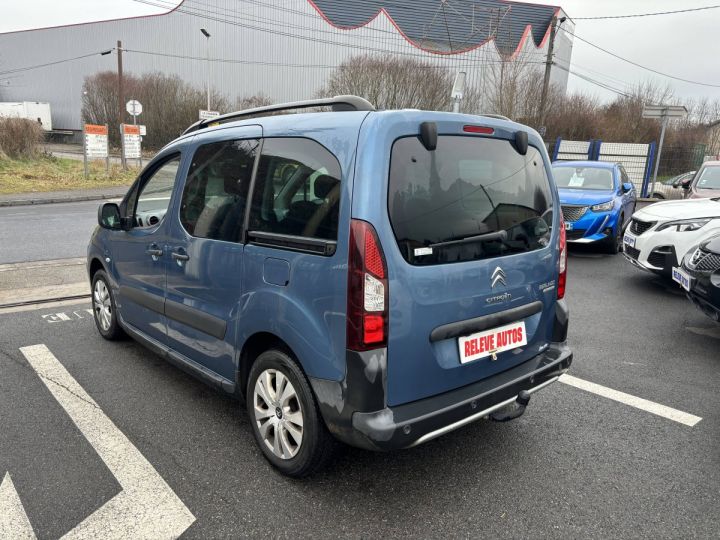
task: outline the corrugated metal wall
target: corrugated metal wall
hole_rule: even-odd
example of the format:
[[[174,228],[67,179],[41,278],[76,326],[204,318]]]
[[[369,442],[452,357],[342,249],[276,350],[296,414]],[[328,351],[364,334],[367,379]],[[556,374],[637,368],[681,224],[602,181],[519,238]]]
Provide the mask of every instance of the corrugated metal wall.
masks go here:
[[[453,71],[464,68],[468,73],[468,83],[482,88],[484,70],[501,59],[493,42],[460,54],[442,55],[426,52],[407,41],[383,12],[364,26],[350,30],[337,29],[323,18],[308,0],[287,0],[280,3],[269,0],[186,0],[177,10],[165,15],[4,34],[0,34],[0,72],[66,59],[113,48],[119,38],[127,51],[123,55],[125,72],[139,74],[155,71],[176,74],[196,86],[204,87],[206,79],[206,41],[199,28],[207,28],[210,33],[210,78],[212,86],[232,99],[261,92],[278,101],[288,101],[312,97],[323,84],[331,70],[349,57],[357,54],[390,52],[432,62]],[[82,85],[85,77],[100,71],[116,69],[117,58],[113,53],[0,76],[0,101],[48,101],[52,106],[53,124],[56,129],[79,129]],[[523,54],[541,69],[547,50],[535,48],[536,35],[525,43]],[[557,39],[556,55],[569,61],[572,43],[565,39]],[[567,73],[556,68],[553,72],[553,82],[566,88]],[[501,26],[496,32],[499,37],[505,30]],[[161,5],[164,0],[149,0]]]

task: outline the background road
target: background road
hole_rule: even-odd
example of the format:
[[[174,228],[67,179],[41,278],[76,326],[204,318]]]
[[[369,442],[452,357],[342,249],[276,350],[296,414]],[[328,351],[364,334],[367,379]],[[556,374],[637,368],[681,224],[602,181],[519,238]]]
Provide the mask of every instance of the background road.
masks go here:
[[[103,201],[88,201],[83,202],[48,204],[28,206],[0,207],[0,264],[77,257],[85,255],[90,236],[97,223],[97,209]]]
[[[99,338],[84,305],[0,315],[0,475],[9,470],[38,538],[56,538],[72,528],[120,491],[117,483],[18,351],[19,347],[44,342],[109,417],[151,463],[198,519],[184,534],[188,538],[267,536],[286,537],[488,536],[494,538],[571,537],[715,537],[720,529],[720,416],[717,389],[720,385],[720,327],[693,308],[676,287],[634,269],[619,256],[596,255],[590,250],[572,250],[569,265],[570,342],[575,353],[572,375],[703,417],[693,428],[559,383],[533,396],[525,416],[506,424],[479,422],[411,450],[385,454],[348,449],[325,471],[310,480],[290,480],[273,471],[256,448],[246,417],[235,400],[211,389],[131,341],[109,343]]]

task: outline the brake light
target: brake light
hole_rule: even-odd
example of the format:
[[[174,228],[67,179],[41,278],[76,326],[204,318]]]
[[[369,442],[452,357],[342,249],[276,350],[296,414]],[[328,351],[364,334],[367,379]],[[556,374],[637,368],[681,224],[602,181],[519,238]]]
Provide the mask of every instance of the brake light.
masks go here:
[[[557,291],[558,300],[564,298],[566,286],[567,268],[567,246],[565,224],[562,214],[559,221],[560,226],[559,237],[559,249],[560,253],[559,258],[559,271]]]
[[[387,271],[384,256],[374,228],[369,223],[359,220],[351,220],[348,265],[347,320],[347,349],[363,351],[387,346],[388,310],[388,292]]]
[[[491,135],[494,133],[494,129],[490,127],[473,125],[463,125],[463,131],[471,133],[487,134]]]

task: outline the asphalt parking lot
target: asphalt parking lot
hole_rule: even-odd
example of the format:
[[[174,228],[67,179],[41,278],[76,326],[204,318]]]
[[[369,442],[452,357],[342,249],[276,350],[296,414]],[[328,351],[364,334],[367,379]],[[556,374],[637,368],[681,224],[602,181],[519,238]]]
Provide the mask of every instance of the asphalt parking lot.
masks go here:
[[[125,488],[114,470],[131,467],[108,459],[83,431],[84,422],[51,393],[52,389],[107,417],[151,466],[191,514],[184,538],[267,536],[280,537],[483,536],[502,538],[533,537],[715,537],[720,529],[720,351],[720,326],[696,311],[676,287],[630,267],[622,258],[576,249],[570,252],[568,295],[571,313],[570,341],[575,353],[572,376],[701,418],[692,426],[561,382],[533,396],[526,414],[507,424],[479,422],[411,450],[387,454],[348,449],[326,470],[309,480],[290,480],[275,472],[262,458],[237,402],[209,388],[131,341],[110,344],[99,337],[87,310],[90,302],[0,314],[0,475],[8,472],[37,538],[59,538],[108,505]],[[19,348],[43,344],[71,376],[68,383],[32,364]],[[115,526],[137,519],[132,515],[116,515]]]

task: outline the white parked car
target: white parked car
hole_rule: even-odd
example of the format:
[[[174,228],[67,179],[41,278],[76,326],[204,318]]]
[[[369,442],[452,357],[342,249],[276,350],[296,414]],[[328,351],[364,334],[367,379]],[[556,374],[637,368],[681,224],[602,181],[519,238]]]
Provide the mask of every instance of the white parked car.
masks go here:
[[[623,237],[625,258],[636,267],[671,278],[673,267],[678,267],[687,252],[705,240],[720,233],[720,198],[715,198],[657,202],[634,213]]]

